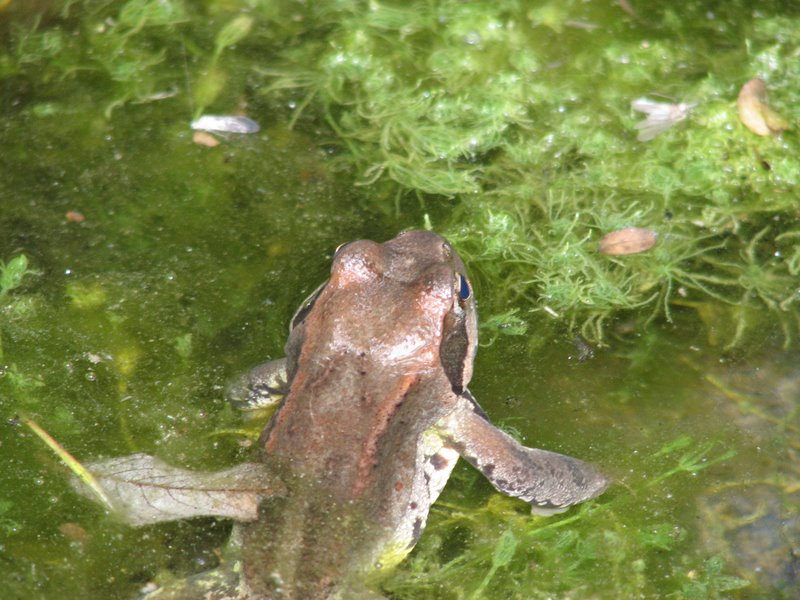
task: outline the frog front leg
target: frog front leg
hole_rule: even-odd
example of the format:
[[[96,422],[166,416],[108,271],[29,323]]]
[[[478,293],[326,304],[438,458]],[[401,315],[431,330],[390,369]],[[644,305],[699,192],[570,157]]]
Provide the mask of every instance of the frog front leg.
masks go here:
[[[228,396],[232,405],[240,410],[258,410],[275,407],[279,404],[288,391],[287,359],[283,358],[266,362],[254,368],[240,378],[228,388]]]
[[[610,482],[592,466],[579,460],[556,453],[522,446],[510,436],[494,426],[469,392],[465,391],[458,398],[455,409],[440,421],[436,426],[443,438],[486,477],[498,491],[510,496],[519,498],[531,504],[533,511],[539,514],[551,514],[561,512],[573,505],[595,497],[602,493]]]

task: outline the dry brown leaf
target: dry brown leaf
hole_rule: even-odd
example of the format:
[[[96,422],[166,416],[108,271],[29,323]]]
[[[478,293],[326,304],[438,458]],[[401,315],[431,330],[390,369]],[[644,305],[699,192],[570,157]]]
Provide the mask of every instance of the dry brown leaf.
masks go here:
[[[262,463],[247,463],[219,472],[197,472],[173,467],[148,454],[135,454],[93,463],[87,466],[108,497],[115,510],[124,521],[136,527],[160,522],[202,516],[213,516],[246,521],[256,520],[258,504],[263,497],[285,493],[285,486],[268,472]],[[73,487],[84,494],[85,488],[77,479],[73,479]]]
[[[776,135],[789,127],[789,123],[777,113],[769,107],[767,99],[767,91],[765,83],[761,79],[755,78],[744,84],[740,91],[737,101],[737,108],[740,119],[745,126],[753,132],[761,136]]]

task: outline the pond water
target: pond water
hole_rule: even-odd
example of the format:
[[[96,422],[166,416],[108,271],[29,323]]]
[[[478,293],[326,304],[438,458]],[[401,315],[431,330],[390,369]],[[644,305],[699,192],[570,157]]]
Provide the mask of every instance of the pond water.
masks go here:
[[[184,468],[217,469],[250,459],[253,427],[226,403],[225,385],[253,365],[282,355],[289,320],[298,304],[325,278],[336,246],[354,239],[387,240],[403,229],[431,226],[454,240],[476,285],[482,340],[471,389],[493,420],[526,443],[591,461],[615,480],[599,500],[549,519],[530,516],[525,504],[500,496],[470,467],[460,464],[436,506],[416,551],[381,585],[391,598],[792,598],[800,596],[800,352],[797,347],[800,276],[796,209],[786,208],[797,164],[793,134],[746,149],[784,178],[768,182],[751,173],[736,201],[755,211],[736,213],[719,195],[708,201],[731,221],[724,223],[684,190],[664,193],[676,171],[649,171],[651,211],[672,224],[705,220],[703,235],[718,236],[705,268],[747,258],[751,241],[769,220],[770,281],[746,286],[739,307],[720,292],[727,284],[672,272],[675,290],[636,312],[637,297],[610,309],[574,292],[575,313],[555,308],[554,285],[533,286],[517,255],[481,253],[504,239],[487,234],[502,215],[532,228],[527,241],[569,240],[560,220],[541,218],[517,192],[497,195],[512,150],[488,147],[459,164],[458,181],[473,181],[472,167],[499,178],[479,190],[437,194],[446,178],[417,181],[386,158],[380,178],[359,162],[369,143],[392,155],[391,127],[383,145],[349,130],[352,86],[318,106],[302,86],[288,95],[267,85],[255,66],[308,44],[322,52],[335,16],[370,11],[384,35],[411,35],[385,6],[353,4],[312,11],[290,2],[17,2],[0,2],[0,78],[4,110],[0,118],[0,259],[5,265],[0,306],[0,598],[133,598],[147,583],[214,567],[230,531],[230,522],[205,519],[132,529],[72,490],[67,469],[16,416],[32,418],[81,461],[145,451]],[[634,39],[644,31],[666,50],[683,47],[669,81],[697,80],[690,49],[708,49],[698,30],[646,5],[530,2],[498,12],[506,31],[517,13],[541,36],[563,36],[574,53],[594,27]],[[623,168],[586,147],[551,172],[531,149],[535,177],[564,192],[585,176],[617,198],[646,193],[619,178]],[[221,113],[245,112],[262,125],[258,134],[216,134],[216,148],[195,142],[189,123],[203,105]],[[540,84],[579,103],[597,91],[596,80],[584,81],[579,66],[556,77],[547,71]],[[752,13],[746,3],[734,3],[715,23],[733,40]],[[625,150],[630,166],[649,151],[670,164],[681,149]],[[788,28],[797,14],[769,3],[763,13]],[[610,204],[598,223],[633,213]],[[17,282],[10,275],[24,254],[29,271]],[[715,7],[690,2],[687,13],[707,16]],[[227,43],[218,33],[243,14],[253,21],[232,26]],[[555,138],[566,139],[577,122],[559,122]],[[781,37],[776,56],[786,55],[798,40]],[[643,94],[659,87],[658,75],[649,70]],[[311,36],[296,15],[318,20]],[[310,75],[283,69],[302,84]],[[247,35],[260,46],[236,46]],[[606,112],[597,127],[613,129]],[[717,296],[701,296],[699,280]],[[476,29],[489,12],[473,14]],[[691,258],[674,263],[688,273]],[[510,126],[496,135],[517,137]]]

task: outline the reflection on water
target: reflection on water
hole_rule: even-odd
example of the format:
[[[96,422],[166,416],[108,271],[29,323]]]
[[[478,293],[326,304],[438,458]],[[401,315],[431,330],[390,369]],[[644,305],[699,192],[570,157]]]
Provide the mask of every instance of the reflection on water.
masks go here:
[[[773,357],[710,369],[706,376],[710,386],[711,400],[718,408],[718,417],[730,422],[744,434],[735,468],[727,470],[726,475],[698,497],[701,537],[710,552],[723,554],[741,575],[753,581],[767,593],[782,593],[791,598],[800,592],[800,556],[797,549],[800,536],[800,372],[798,356],[789,355],[784,362],[776,363]]]

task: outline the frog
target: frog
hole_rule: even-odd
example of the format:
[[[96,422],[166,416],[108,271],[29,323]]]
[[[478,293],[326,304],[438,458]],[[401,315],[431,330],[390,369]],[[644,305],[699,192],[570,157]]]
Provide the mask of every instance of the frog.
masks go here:
[[[412,550],[424,530],[431,507],[441,493],[460,456],[472,465],[500,492],[528,503],[536,514],[552,514],[601,495],[610,482],[595,466],[563,454],[524,446],[492,423],[469,390],[477,347],[477,318],[473,289],[460,256],[444,238],[431,231],[413,229],[383,243],[361,240],[343,244],[333,255],[330,277],[302,303],[292,318],[284,357],[258,365],[231,387],[233,404],[248,410],[274,404],[276,410],[258,439],[258,460],[215,475],[170,467],[145,454],[90,464],[118,513],[135,525],[203,515],[227,517],[238,522],[230,544],[237,559],[226,561],[224,573],[198,574],[178,585],[158,589],[147,598],[311,599],[382,598],[376,583]],[[143,490],[150,484],[174,489],[164,499],[154,491],[142,502]],[[180,509],[170,505],[169,499],[177,498]]]

